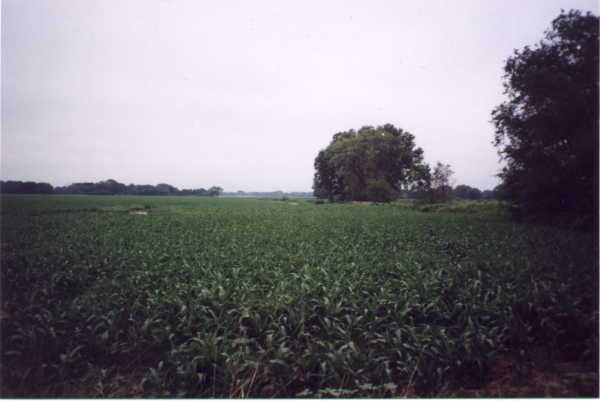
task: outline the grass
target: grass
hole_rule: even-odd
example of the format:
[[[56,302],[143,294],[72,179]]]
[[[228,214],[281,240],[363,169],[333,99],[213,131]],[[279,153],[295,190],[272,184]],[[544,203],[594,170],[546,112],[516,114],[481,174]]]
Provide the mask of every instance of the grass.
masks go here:
[[[508,217],[509,215],[506,202],[491,200],[470,201],[468,200],[457,200],[445,203],[437,203],[431,204],[425,203],[421,203],[417,201],[405,199],[402,199],[391,203],[393,207],[407,208],[421,212],[463,213],[493,216],[499,216]]]
[[[440,396],[483,389],[493,380],[499,361],[512,360],[519,369],[534,371],[553,362],[570,362],[593,372],[598,364],[598,245],[594,234],[512,223],[499,214],[487,213],[493,206],[452,205],[454,209],[423,213],[403,205],[373,206],[273,200],[166,197],[6,196],[2,198],[2,396],[103,396],[292,397]],[[131,214],[131,210],[150,210],[148,215]]]

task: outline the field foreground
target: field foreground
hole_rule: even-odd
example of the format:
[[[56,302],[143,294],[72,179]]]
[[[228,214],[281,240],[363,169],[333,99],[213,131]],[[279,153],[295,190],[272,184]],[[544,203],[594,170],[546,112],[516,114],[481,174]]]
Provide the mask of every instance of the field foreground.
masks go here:
[[[594,234],[512,223],[501,216],[453,213],[425,213],[391,205],[316,204],[304,201],[151,197],[3,196],[2,201],[1,276],[2,304],[0,315],[2,396],[97,396],[290,397],[515,396],[598,396],[598,244]],[[547,378],[528,386],[523,377]]]

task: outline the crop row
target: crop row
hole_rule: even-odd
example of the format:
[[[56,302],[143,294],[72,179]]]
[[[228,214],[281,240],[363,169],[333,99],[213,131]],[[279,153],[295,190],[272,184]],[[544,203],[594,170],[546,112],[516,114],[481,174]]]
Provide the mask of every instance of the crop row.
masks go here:
[[[508,353],[521,356],[525,367],[530,350],[543,347],[564,358],[596,363],[598,342],[597,327],[597,244],[592,235],[511,223],[499,217],[455,214],[423,214],[403,208],[229,199],[101,197],[4,197],[2,212],[2,378],[8,395],[130,395],[217,397],[362,396],[435,395],[449,387],[482,385],[497,357]],[[125,211],[141,203],[152,210],[151,216],[133,215]]]

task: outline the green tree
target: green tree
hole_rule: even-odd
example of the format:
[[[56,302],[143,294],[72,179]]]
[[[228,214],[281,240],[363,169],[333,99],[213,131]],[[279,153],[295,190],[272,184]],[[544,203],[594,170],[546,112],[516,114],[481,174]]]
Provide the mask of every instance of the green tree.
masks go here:
[[[179,192],[177,188],[169,184],[165,183],[160,183],[155,186],[157,196],[158,195],[175,195]]]
[[[505,184],[504,183],[500,183],[500,184],[493,188],[493,198],[499,200],[506,201],[510,200],[509,198],[508,191]]]
[[[494,192],[491,190],[485,190],[483,191],[482,192],[482,198],[485,200],[490,200],[495,199],[494,196]]]
[[[463,199],[474,200],[480,200],[483,196],[482,191],[477,188],[471,187],[467,185],[459,185],[454,188],[454,193],[457,198]]]
[[[366,126],[357,131],[351,130],[335,134],[329,146],[319,152],[315,160],[315,172],[313,185],[314,195],[319,198],[327,198],[332,201],[341,200],[369,200],[386,202],[397,198],[401,189],[416,185],[424,179],[425,167],[422,163],[423,149],[415,147],[414,136],[390,124],[376,127]]]
[[[313,192],[315,197],[323,199],[327,198],[332,201],[339,200],[343,197],[343,184],[342,177],[336,173],[335,167],[331,161],[331,154],[325,150],[321,150],[316,157],[314,164],[315,171],[313,183]]]
[[[419,192],[419,197],[421,201],[432,203],[438,203],[451,201],[454,197],[454,192],[452,188],[452,178],[453,172],[450,165],[438,162],[431,173],[428,172],[425,176],[426,178],[424,185],[421,185]]]
[[[0,193],[30,194],[51,194],[55,192],[55,191],[51,184],[46,183],[14,181],[0,181]]]
[[[96,185],[102,186],[108,193],[113,194],[122,194],[126,193],[127,188],[125,184],[120,183],[117,181],[113,179],[109,179],[107,180],[99,183]]]
[[[595,211],[598,204],[598,40],[599,22],[597,17],[589,13],[584,15],[578,11],[563,12],[552,23],[552,27],[545,35],[545,39],[533,47],[526,47],[508,59],[504,68],[504,87],[508,100],[496,108],[492,114],[496,130],[494,142],[507,164],[500,174],[502,181],[502,197],[511,199],[528,215],[550,215],[566,212],[585,214]]]
[[[208,196],[219,196],[222,194],[223,190],[223,188],[217,186],[213,186],[208,189]]]

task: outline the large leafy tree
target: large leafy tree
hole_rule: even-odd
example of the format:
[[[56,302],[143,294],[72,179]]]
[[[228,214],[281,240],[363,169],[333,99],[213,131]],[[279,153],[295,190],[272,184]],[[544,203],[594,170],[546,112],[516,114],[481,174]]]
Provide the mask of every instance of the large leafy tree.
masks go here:
[[[413,135],[389,124],[377,127],[365,126],[357,131],[353,130],[337,133],[327,148],[320,151],[315,160],[315,172],[313,188],[315,196],[332,200],[356,200],[389,201],[396,198],[400,190],[423,181],[428,170],[423,163],[423,150],[415,146]]]
[[[492,114],[496,128],[495,143],[507,163],[500,175],[504,194],[518,204],[526,213],[541,214],[552,214],[566,212],[585,214],[596,210],[598,200],[598,18],[589,13],[584,15],[578,11],[563,12],[552,23],[552,27],[545,35],[545,39],[533,47],[526,47],[508,59],[505,66],[504,85],[508,100],[496,108]]]

